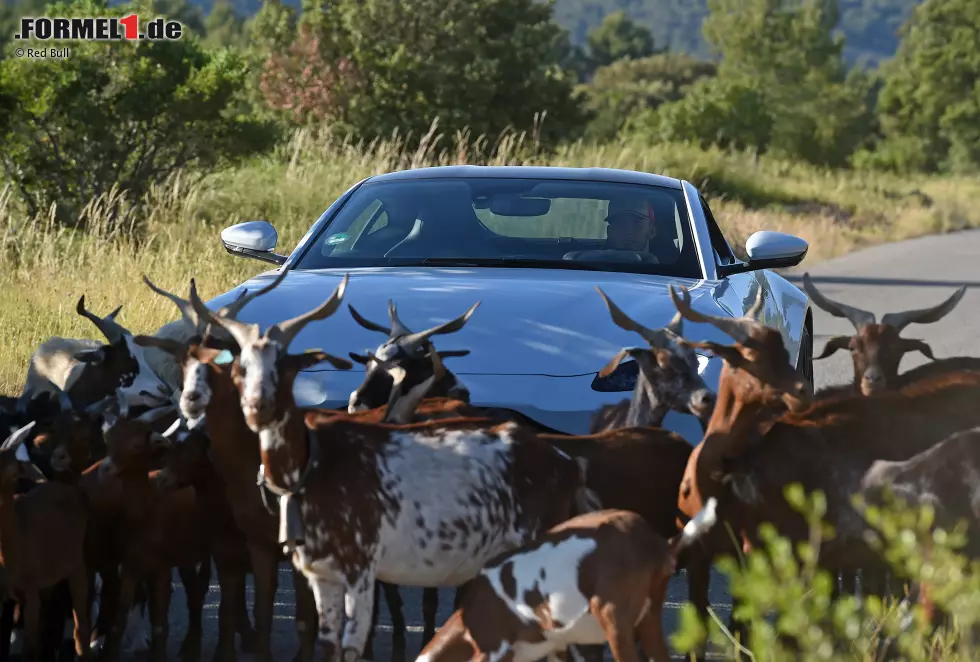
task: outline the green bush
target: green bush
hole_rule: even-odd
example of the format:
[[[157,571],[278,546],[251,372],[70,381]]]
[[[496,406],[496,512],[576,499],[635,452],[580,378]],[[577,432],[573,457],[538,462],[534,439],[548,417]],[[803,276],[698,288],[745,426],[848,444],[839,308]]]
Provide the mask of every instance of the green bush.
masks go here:
[[[5,173],[32,214],[43,212],[57,202],[56,221],[69,225],[76,223],[85,204],[116,189],[133,205],[138,205],[149,186],[163,181],[175,171],[192,166],[202,172],[271,146],[275,136],[265,124],[231,111],[247,75],[244,60],[231,50],[206,51],[194,35],[186,35],[173,42],[71,42],[71,57],[35,61],[25,58],[0,59],[0,103],[8,109],[0,129],[0,157]],[[46,11],[52,15],[121,15],[138,10],[138,5],[107,7],[104,3],[84,0],[68,5],[54,5]]]
[[[820,491],[807,496],[798,483],[784,490],[788,503],[805,516],[810,528],[809,542],[794,545],[766,522],[758,531],[764,544],[738,560],[729,556],[720,560],[719,567],[729,578],[732,597],[740,601],[732,617],[748,629],[749,642],[737,642],[731,631],[714,616],[707,633],[701,625],[692,605],[685,605],[679,630],[672,637],[673,646],[685,653],[694,651],[707,638],[737,659],[808,662],[822,660],[874,661],[886,654],[910,661],[942,660],[952,662],[975,660],[980,652],[969,633],[980,623],[980,562],[970,562],[958,552],[966,542],[962,525],[950,531],[937,527],[931,507],[913,508],[888,493],[882,505],[872,506],[855,497],[854,504],[869,525],[870,541],[898,576],[913,582],[926,581],[935,605],[953,616],[951,625],[936,630],[927,620],[923,608],[906,600],[884,601],[876,597],[843,596],[833,600],[835,578],[818,566],[820,547],[835,532],[823,521],[827,502]]]

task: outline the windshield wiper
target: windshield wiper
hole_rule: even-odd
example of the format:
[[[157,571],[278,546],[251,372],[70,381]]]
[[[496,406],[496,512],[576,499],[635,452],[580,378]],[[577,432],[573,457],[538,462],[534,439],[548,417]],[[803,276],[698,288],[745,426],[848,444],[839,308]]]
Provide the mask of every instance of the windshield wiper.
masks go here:
[[[558,269],[569,269],[599,271],[597,267],[588,264],[567,260],[540,260],[525,258],[425,258],[420,261],[423,266],[455,266],[529,268]]]

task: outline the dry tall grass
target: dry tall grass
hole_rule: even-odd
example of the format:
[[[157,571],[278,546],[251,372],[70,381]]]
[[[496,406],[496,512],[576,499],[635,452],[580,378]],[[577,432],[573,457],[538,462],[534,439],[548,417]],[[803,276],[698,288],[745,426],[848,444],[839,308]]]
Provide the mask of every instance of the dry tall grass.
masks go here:
[[[99,338],[97,330],[73,311],[82,293],[89,308],[103,314],[123,303],[120,321],[136,332],[151,332],[175,317],[172,305],[149,292],[139,279],[144,273],[165,289],[185,293],[193,275],[207,299],[270,267],[252,260],[237,259],[224,252],[217,235],[224,226],[260,217],[274,222],[281,237],[277,252],[288,253],[334,198],[363,177],[387,171],[433,165],[468,163],[598,166],[657,172],[688,179],[705,190],[716,217],[732,243],[740,246],[750,233],[762,228],[789,231],[810,241],[809,264],[868,244],[980,225],[980,211],[970,202],[980,196],[980,179],[924,178],[913,180],[864,173],[823,171],[790,163],[683,146],[650,147],[627,144],[601,146],[571,145],[548,157],[535,155],[521,136],[506,136],[495,145],[459,136],[444,150],[434,131],[410,148],[400,139],[360,146],[301,132],[273,154],[241,168],[194,179],[182,174],[149,192],[149,216],[142,221],[138,232],[108,228],[105,209],[117,203],[112,198],[93,201],[85,212],[89,228],[85,233],[56,228],[48,218],[26,219],[8,190],[0,192],[0,269],[0,337],[7,338],[0,349],[0,393],[20,393],[32,349],[50,335]]]

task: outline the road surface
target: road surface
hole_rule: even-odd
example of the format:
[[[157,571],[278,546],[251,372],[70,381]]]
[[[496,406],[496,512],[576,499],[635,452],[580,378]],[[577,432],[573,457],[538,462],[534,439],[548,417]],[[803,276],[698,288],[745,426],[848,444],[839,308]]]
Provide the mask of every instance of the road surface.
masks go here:
[[[968,292],[957,308],[941,322],[931,325],[911,325],[903,335],[925,339],[930,343],[937,358],[956,355],[980,355],[973,345],[980,320],[980,230],[930,237],[872,248],[817,265],[809,271],[815,283],[828,297],[871,310],[879,317],[886,312],[931,306],[947,297],[960,285],[968,284]],[[281,570],[274,625],[274,655],[276,660],[291,661],[297,646],[293,619],[292,578],[284,564]],[[846,351],[815,363],[816,387],[851,380],[851,363]],[[411,661],[418,650],[421,627],[421,590],[402,590],[409,627],[407,658]],[[853,329],[848,320],[835,318],[814,308],[815,355],[820,353],[828,336],[852,333]],[[176,576],[171,613],[171,658],[176,660],[176,652],[186,628],[185,598]],[[206,627],[205,660],[209,660],[215,646],[218,593],[217,586],[213,584],[205,611]],[[665,627],[672,630],[677,614],[677,605],[686,600],[686,580],[680,575],[672,581]],[[384,604],[375,648],[375,661],[386,662],[390,659],[390,621]],[[711,602],[724,620],[728,615],[728,596],[722,583],[716,579],[712,586]],[[443,591],[436,624],[441,624],[450,614],[452,593]],[[901,365],[904,370],[926,361],[920,354],[908,354]],[[784,274],[799,286],[799,276],[807,269],[805,265]],[[254,595],[249,585],[248,597],[250,604]],[[251,656],[239,655],[240,660],[250,660]]]

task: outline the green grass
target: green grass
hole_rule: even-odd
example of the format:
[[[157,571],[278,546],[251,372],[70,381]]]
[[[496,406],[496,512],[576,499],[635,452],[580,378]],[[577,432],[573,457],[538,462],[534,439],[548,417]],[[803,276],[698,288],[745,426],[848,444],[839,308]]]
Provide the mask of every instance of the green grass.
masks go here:
[[[150,213],[135,233],[107,227],[105,208],[112,201],[94,200],[86,212],[90,228],[85,233],[53,227],[47,217],[27,219],[8,190],[0,193],[0,274],[0,332],[6,340],[0,351],[0,393],[20,393],[32,349],[50,335],[99,338],[96,328],[74,312],[78,298],[85,294],[87,307],[103,315],[122,303],[119,320],[135,332],[152,332],[175,317],[173,305],[150,292],[140,280],[144,273],[164,289],[186,294],[191,276],[196,278],[203,298],[210,298],[270,266],[226,254],[217,237],[224,226],[245,220],[266,219],[274,223],[280,235],[279,252],[289,252],[333,199],[363,177],[391,170],[458,163],[533,164],[627,168],[683,177],[704,188],[716,217],[731,242],[739,247],[754,230],[771,229],[795,233],[810,242],[807,265],[871,244],[980,225],[980,211],[973,202],[980,197],[980,178],[901,178],[871,173],[826,171],[787,162],[678,145],[652,147],[638,144],[570,145],[549,156],[536,156],[519,137],[508,136],[490,149],[461,140],[444,148],[430,135],[418,148],[409,149],[394,141],[366,146],[328,140],[301,131],[273,154],[238,168],[195,179],[181,175],[150,192]]]

